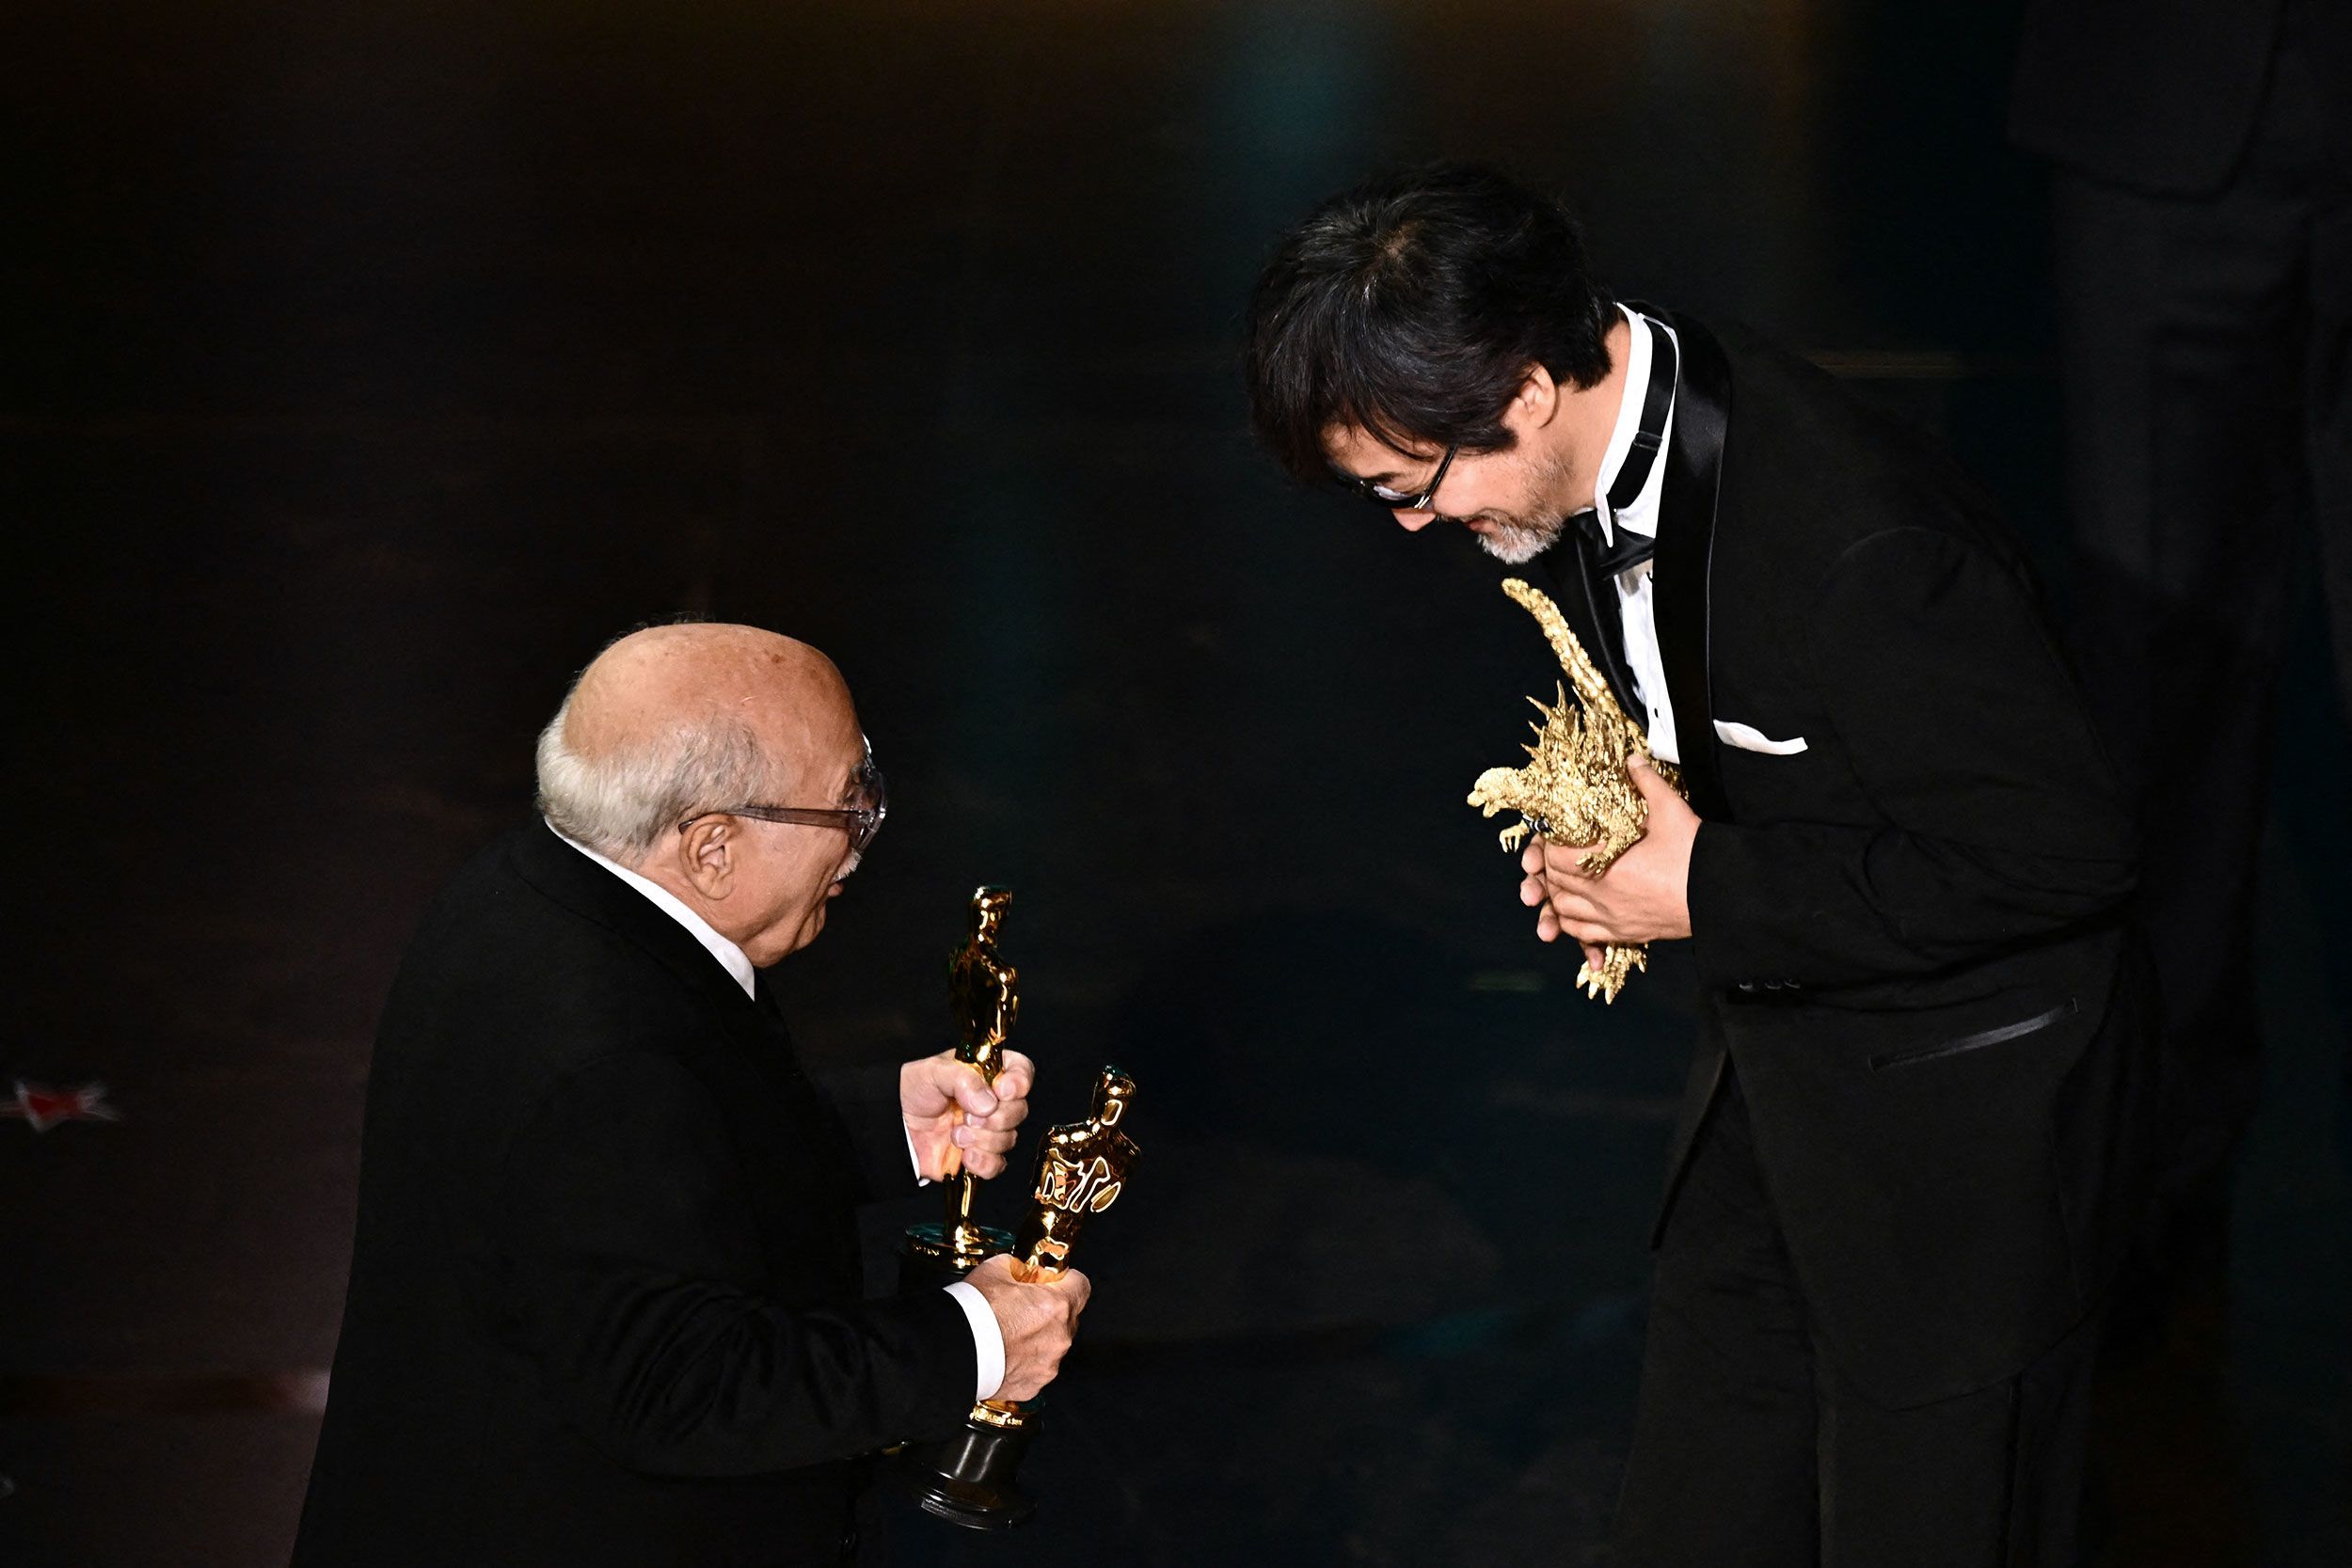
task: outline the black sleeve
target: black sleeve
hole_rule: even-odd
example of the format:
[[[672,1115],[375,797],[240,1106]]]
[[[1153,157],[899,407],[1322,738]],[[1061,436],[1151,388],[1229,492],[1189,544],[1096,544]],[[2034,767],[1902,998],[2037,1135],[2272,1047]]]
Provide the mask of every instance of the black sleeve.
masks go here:
[[[719,1113],[702,1084],[671,1059],[631,1053],[596,1063],[560,1084],[520,1131],[508,1157],[501,1212],[506,1241],[503,1295],[516,1334],[571,1423],[622,1464],[649,1474],[708,1477],[765,1472],[851,1456],[899,1439],[946,1431],[971,1403],[977,1365],[969,1323],[943,1291],[791,1311],[760,1293],[769,1274]]]
[[[899,1064],[894,1062],[820,1074],[817,1082],[834,1103],[849,1133],[858,1159],[862,1202],[895,1201],[919,1189],[899,1099]]]
[[[2025,581],[1983,551],[1942,531],[1904,528],[1880,532],[1852,546],[1830,572],[1812,611],[1808,658],[1839,741],[1883,826],[1704,823],[1695,840],[1688,885],[1695,960],[1710,987],[1773,980],[1830,986],[1931,972],[2110,915],[2131,893],[2136,872],[2132,830],[2070,676],[2053,648]]]

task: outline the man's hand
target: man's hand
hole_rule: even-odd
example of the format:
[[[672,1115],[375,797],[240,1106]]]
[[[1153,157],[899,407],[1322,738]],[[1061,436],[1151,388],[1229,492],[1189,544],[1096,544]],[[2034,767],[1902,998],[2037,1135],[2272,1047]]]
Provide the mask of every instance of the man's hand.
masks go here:
[[[1017,1136],[1015,1130],[1026,1117],[1034,1071],[1032,1061],[1018,1052],[1005,1050],[993,1089],[974,1066],[958,1059],[952,1050],[901,1065],[899,1084],[903,1119],[924,1180],[943,1180],[968,1165],[974,1175],[986,1180],[1001,1173]]]
[[[1563,846],[1537,838],[1522,853],[1521,903],[1538,909],[1537,936],[1549,943],[1564,931],[1582,945],[1588,963],[1598,969],[1603,945],[1630,945],[1691,936],[1687,886],[1692,846],[1700,822],[1688,804],[1645,761],[1629,757],[1629,775],[1649,806],[1646,832],[1599,878],[1584,876],[1576,866],[1593,846]]]
[[[1032,1400],[1054,1379],[1073,1338],[1078,1320],[1090,1295],[1090,1283],[1083,1274],[1071,1270],[1053,1282],[1023,1283],[1015,1277],[1011,1257],[1001,1255],[988,1259],[965,1277],[980,1291],[996,1318],[1005,1346],[1005,1372],[996,1399]]]

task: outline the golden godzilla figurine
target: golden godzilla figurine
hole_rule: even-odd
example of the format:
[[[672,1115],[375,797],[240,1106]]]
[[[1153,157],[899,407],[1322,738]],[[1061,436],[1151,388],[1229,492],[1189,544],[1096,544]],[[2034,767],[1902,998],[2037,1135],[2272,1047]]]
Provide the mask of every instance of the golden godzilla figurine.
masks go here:
[[[1578,867],[1585,876],[1599,877],[1646,831],[1647,804],[1628,773],[1627,757],[1640,754],[1677,790],[1682,789],[1677,768],[1652,756],[1645,732],[1628,717],[1551,599],[1520,578],[1503,581],[1503,591],[1535,617],[1575,691],[1576,706],[1569,704],[1566,688],[1556,688],[1557,706],[1530,698],[1543,717],[1524,768],[1493,768],[1481,773],[1467,800],[1488,817],[1505,810],[1518,812],[1520,820],[1500,833],[1505,849],[1518,849],[1533,833],[1564,845],[1591,845]],[[1582,965],[1576,979],[1588,994],[1612,1003],[1634,969],[1647,969],[1645,945],[1606,946],[1601,966]]]

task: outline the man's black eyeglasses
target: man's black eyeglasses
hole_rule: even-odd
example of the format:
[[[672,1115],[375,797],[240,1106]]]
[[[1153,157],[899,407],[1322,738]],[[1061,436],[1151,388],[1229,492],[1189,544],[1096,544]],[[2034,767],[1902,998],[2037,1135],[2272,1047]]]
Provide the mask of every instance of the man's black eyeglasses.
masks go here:
[[[847,794],[851,805],[831,808],[794,807],[752,803],[737,804],[694,814],[676,824],[682,831],[703,816],[732,815],[773,823],[842,828],[849,833],[851,861],[862,858],[886,816],[886,794],[882,777],[873,758],[869,743],[864,758],[852,775]]]
[[[1387,509],[1418,511],[1428,509],[1458,450],[1458,441],[1447,445],[1440,462],[1425,487],[1417,495],[1403,493],[1384,483],[1336,471],[1334,476],[1362,498]]]

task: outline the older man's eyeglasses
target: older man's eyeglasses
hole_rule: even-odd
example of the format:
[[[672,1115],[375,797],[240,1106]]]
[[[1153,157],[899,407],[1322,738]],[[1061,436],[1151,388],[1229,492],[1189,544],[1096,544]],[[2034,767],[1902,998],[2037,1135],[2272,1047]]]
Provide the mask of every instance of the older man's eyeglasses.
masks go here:
[[[886,816],[886,794],[882,777],[874,760],[869,744],[847,788],[845,806],[826,808],[780,806],[757,803],[737,804],[699,813],[677,823],[680,832],[704,816],[728,815],[782,824],[841,828],[848,833],[850,863],[862,858]]]
[[[1429,509],[1435,496],[1458,451],[1458,441],[1448,445],[1438,467],[1424,488],[1417,494],[1401,492],[1384,483],[1361,478],[1334,469],[1335,478],[1361,498],[1389,510],[1419,511]]]

